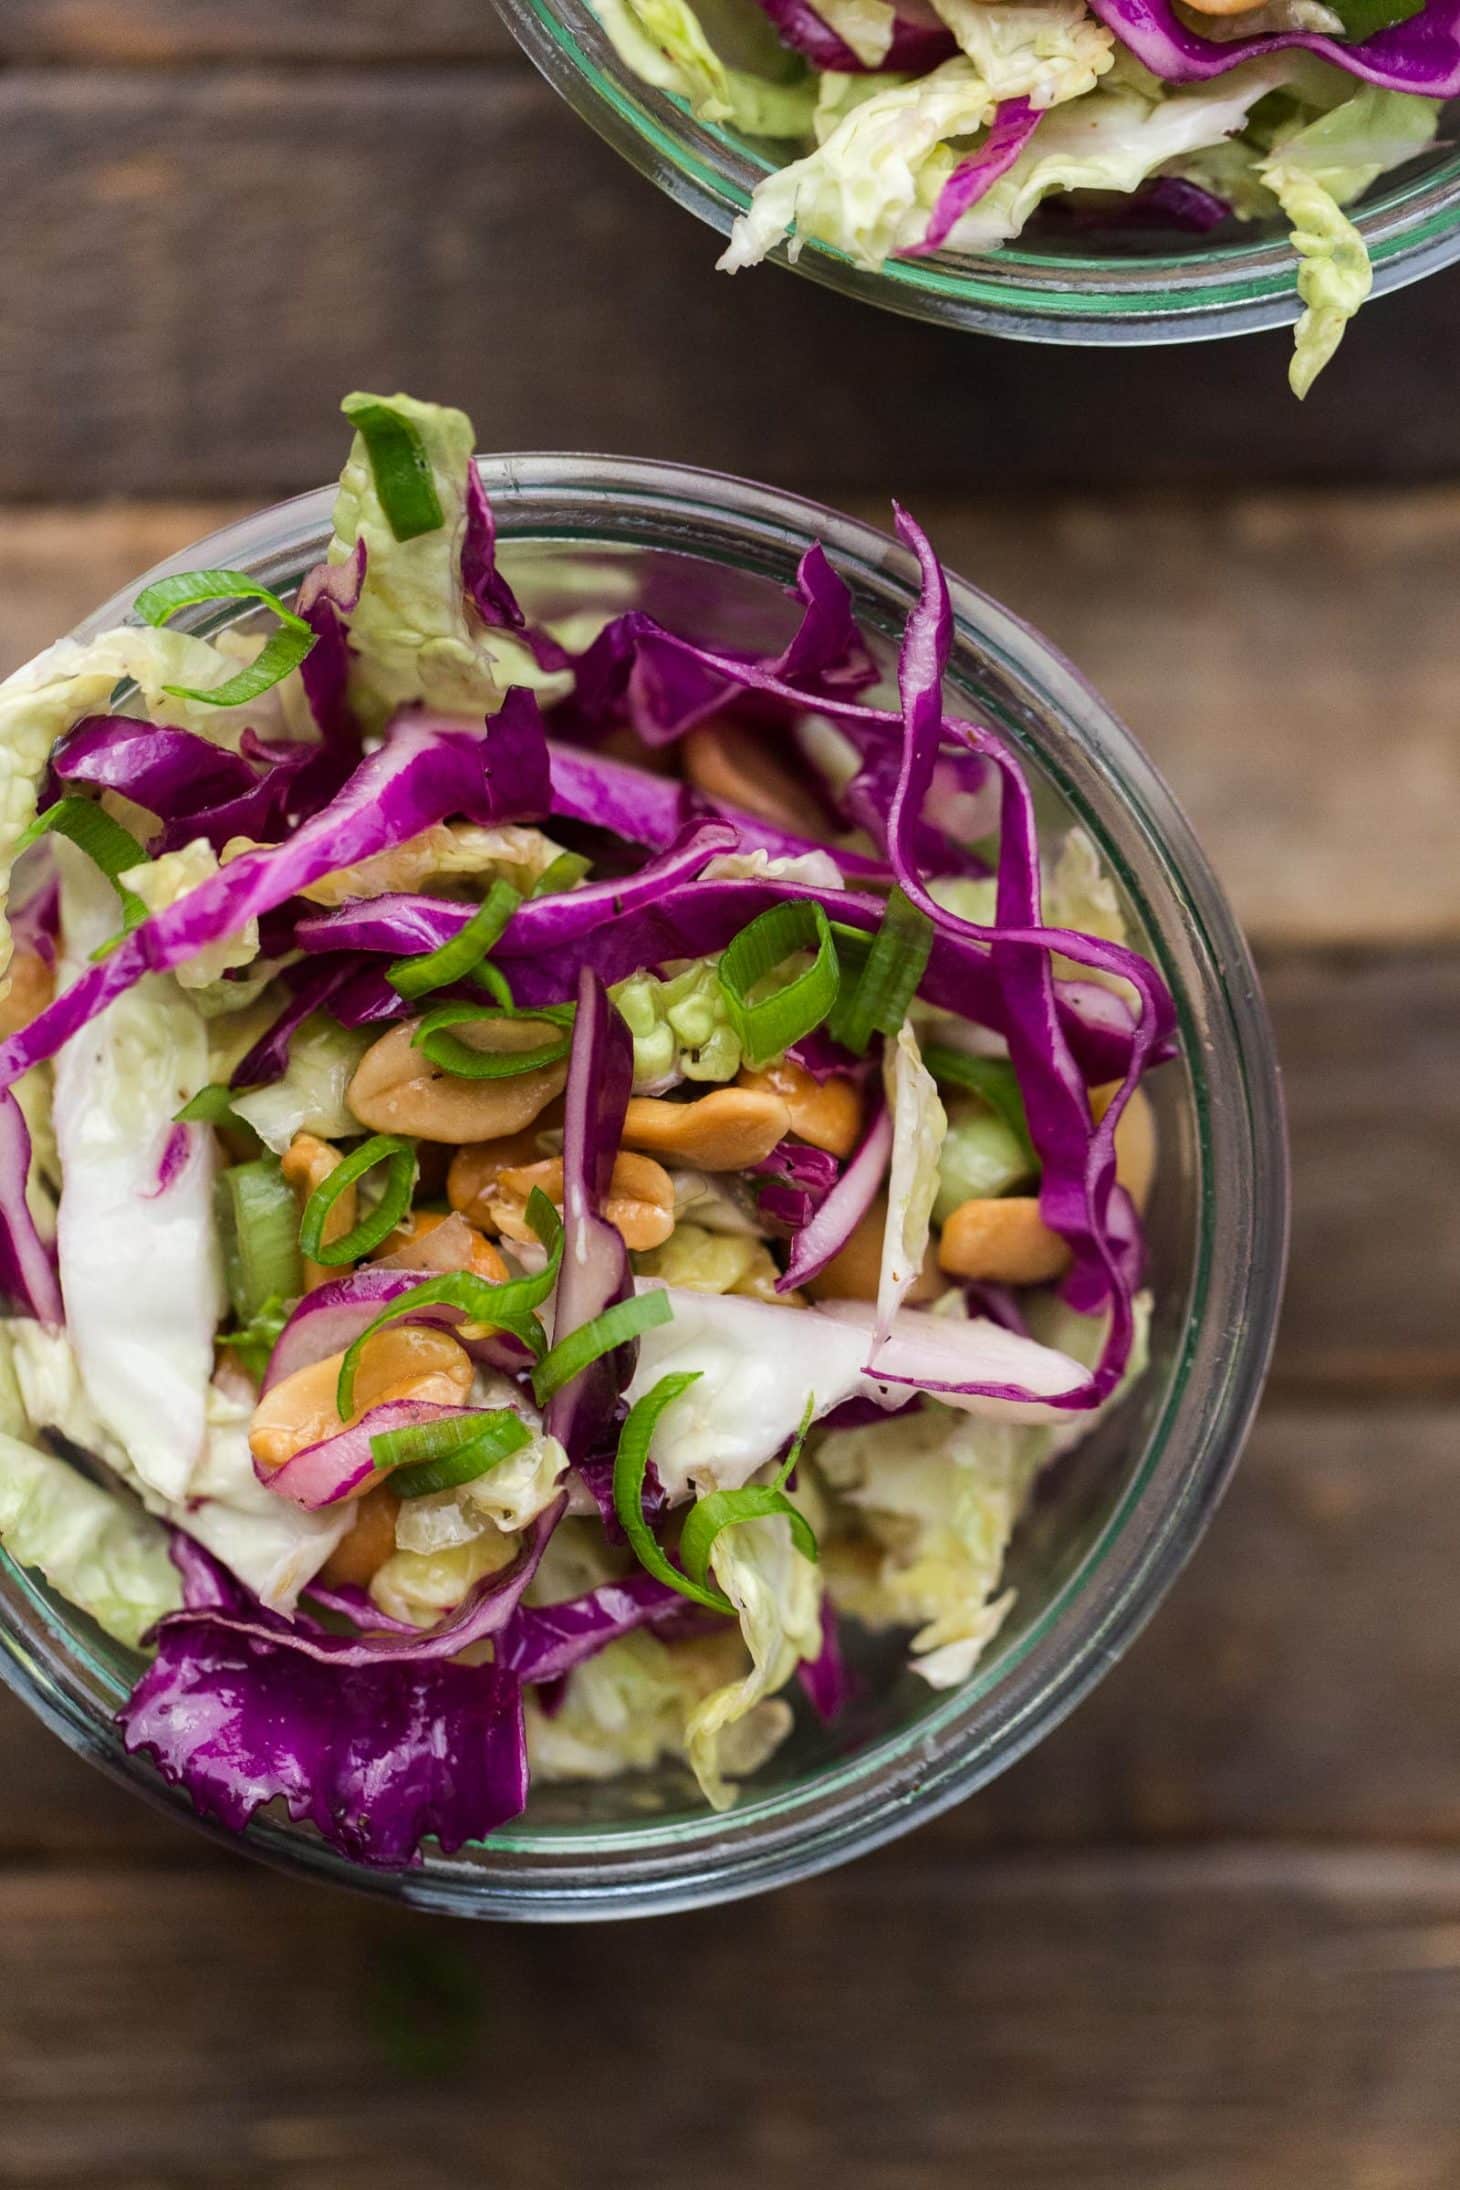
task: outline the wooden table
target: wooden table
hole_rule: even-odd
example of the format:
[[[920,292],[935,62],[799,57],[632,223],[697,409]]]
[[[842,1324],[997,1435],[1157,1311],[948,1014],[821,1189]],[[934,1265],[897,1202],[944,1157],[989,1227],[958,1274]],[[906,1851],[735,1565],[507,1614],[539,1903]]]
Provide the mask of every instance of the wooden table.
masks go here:
[[[882,2190],[1451,2190],[1460,2179],[1460,1325],[1460,749],[1454,645],[1460,526],[1460,409],[1452,400],[1460,283],[1443,279],[1372,308],[1303,412],[1282,387],[1283,339],[1099,359],[939,337],[765,271],[728,287],[710,274],[714,241],[594,142],[513,57],[483,0],[6,0],[1,16],[0,667],[10,667],[129,575],[239,507],[325,477],[339,459],[335,400],[349,385],[409,386],[471,407],[485,446],[614,446],[752,471],[877,515],[894,489],[912,501],[950,561],[1039,623],[1089,670],[1173,778],[1259,946],[1287,1075],[1298,1196],[1292,1280],[1273,1385],[1243,1468],[1202,1552],[1146,1635],[1071,1722],[998,1784],[908,1842],[769,1901],[627,1929],[532,1932],[413,1921],[234,1861],[86,1771],[5,1698],[0,1718],[0,2183],[18,2190],[310,2190],[376,2180],[400,2190],[635,2190],[647,2183]]]

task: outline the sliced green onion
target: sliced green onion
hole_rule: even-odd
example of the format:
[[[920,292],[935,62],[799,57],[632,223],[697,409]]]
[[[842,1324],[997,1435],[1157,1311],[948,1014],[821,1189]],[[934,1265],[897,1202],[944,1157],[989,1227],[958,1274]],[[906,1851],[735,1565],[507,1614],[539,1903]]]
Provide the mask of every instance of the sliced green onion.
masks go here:
[[[564,851],[556,856],[540,876],[529,894],[533,898],[564,892],[574,887],[591,870],[591,860],[578,853]]]
[[[646,1331],[672,1321],[673,1309],[666,1290],[656,1289],[619,1302],[576,1329],[554,1345],[535,1368],[532,1379],[535,1398],[540,1406],[593,1362]]]
[[[663,1411],[698,1379],[701,1372],[685,1372],[664,1376],[633,1406],[620,1434],[613,1475],[613,1495],[616,1515],[640,1564],[656,1579],[706,1608],[733,1616],[736,1610],[728,1598],[713,1587],[692,1582],[672,1563],[658,1542],[643,1515],[643,1487],[654,1433]]]
[[[1011,1128],[1026,1152],[1032,1169],[1039,1169],[1039,1159],[1031,1138],[1023,1098],[1013,1064],[1006,1058],[976,1056],[942,1045],[930,1045],[923,1051],[923,1061],[937,1081],[975,1093]]]
[[[371,1437],[371,1450],[377,1469],[391,1469],[391,1489],[399,1496],[412,1499],[472,1481],[532,1441],[532,1432],[515,1411],[503,1409],[410,1426]]]
[[[403,542],[441,528],[445,520],[423,438],[413,421],[389,405],[369,395],[352,394],[340,406],[364,441],[382,509],[396,539]]]
[[[218,1343],[227,1346],[241,1361],[255,1382],[262,1382],[272,1351],[290,1315],[280,1297],[274,1296],[264,1303],[249,1320],[238,1329],[220,1334]]]
[[[876,1031],[892,1037],[899,1032],[927,965],[933,938],[932,922],[910,902],[900,888],[893,889],[888,900],[886,911],[850,994],[844,985],[833,1016],[831,1031],[836,1041],[861,1054]]]
[[[293,1190],[284,1179],[278,1159],[270,1156],[223,1169],[216,1188],[229,1295],[241,1323],[250,1323],[272,1299],[296,1300],[304,1289],[298,1241],[298,1209]]]
[[[488,991],[506,1011],[516,1010],[513,993],[507,980],[498,967],[484,959],[472,972],[470,978]]]
[[[1426,0],[1333,0],[1334,10],[1338,15],[1349,40],[1360,43],[1379,31],[1408,20],[1421,10]]]
[[[145,902],[119,879],[122,874],[149,861],[142,845],[96,801],[80,796],[62,797],[29,825],[17,843],[15,858],[46,834],[64,835],[96,865],[112,884],[122,907],[123,925],[119,935],[109,939],[94,956],[103,957],[149,916]]]
[[[687,1574],[698,1587],[709,1588],[708,1565],[716,1539],[724,1529],[753,1519],[782,1516],[788,1520],[796,1549],[813,1564],[819,1559],[819,1547],[812,1526],[785,1493],[784,1487],[799,1458],[816,1404],[811,1396],[783,1465],[770,1485],[715,1492],[697,1500],[683,1526],[679,1551]]]
[[[386,1306],[347,1348],[341,1363],[336,1396],[337,1413],[348,1422],[354,1410],[354,1385],[363,1348],[382,1327],[434,1304],[458,1307],[481,1331],[504,1330],[520,1340],[537,1360],[545,1353],[545,1337],[535,1312],[549,1296],[556,1282],[562,1255],[562,1224],[555,1207],[539,1189],[534,1187],[526,1206],[526,1219],[550,1254],[542,1273],[493,1283],[468,1272],[455,1272],[425,1281]]]
[[[326,1268],[339,1268],[358,1260],[385,1241],[408,1210],[418,1173],[414,1144],[398,1135],[376,1135],[351,1151],[311,1193],[299,1223],[299,1246],[304,1256]],[[346,1233],[334,1241],[325,1241],[324,1229],[329,1213],[342,1193],[382,1163],[387,1166],[386,1185],[379,1201]]]
[[[271,590],[244,572],[224,569],[206,569],[165,578],[144,589],[135,602],[136,612],[148,625],[161,626],[177,611],[213,599],[255,600],[273,609],[281,628],[272,634],[254,661],[220,685],[204,690],[168,684],[162,689],[171,695],[209,705],[230,707],[247,702],[272,687],[301,663],[315,643],[311,627]]]
[[[840,979],[836,949],[825,912],[813,899],[777,905],[759,916],[737,935],[719,959],[718,975],[727,1013],[748,1062],[755,1068],[770,1060],[823,1022],[837,1001]],[[784,984],[761,998],[753,998],[753,990],[792,954],[814,949],[813,964]]]
[[[566,1005],[523,1008],[481,1005],[465,1000],[437,1005],[419,1020],[411,1042],[433,1063],[455,1076],[480,1080],[512,1077],[559,1063],[570,1054],[574,1007]],[[528,1050],[493,1052],[477,1050],[448,1032],[455,1025],[507,1019],[543,1023],[563,1029],[557,1038]]]
[[[173,1123],[197,1123],[222,1128],[244,1137],[245,1144],[261,1152],[263,1144],[255,1129],[233,1109],[235,1091],[224,1083],[208,1083],[174,1114]]]
[[[497,942],[522,901],[520,893],[504,881],[494,880],[488,895],[459,933],[437,948],[420,956],[398,959],[387,968],[387,979],[399,995],[411,1000],[471,975]]]

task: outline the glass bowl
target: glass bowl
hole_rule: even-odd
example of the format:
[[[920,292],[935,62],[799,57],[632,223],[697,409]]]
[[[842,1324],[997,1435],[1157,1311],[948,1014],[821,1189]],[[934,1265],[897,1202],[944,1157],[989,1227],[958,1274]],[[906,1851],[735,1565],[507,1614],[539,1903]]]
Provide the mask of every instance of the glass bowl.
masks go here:
[[[937,1694],[905,1670],[894,1639],[869,1639],[857,1659],[862,1700],[830,1731],[803,1713],[789,1742],[722,1816],[706,1810],[681,1769],[599,1785],[538,1787],[526,1817],[482,1846],[399,1875],[360,1871],[288,1820],[257,1819],[242,1845],[285,1867],[451,1913],[545,1919],[634,1914],[729,1899],[812,1873],[905,1831],[988,1781],[1052,1728],[1131,1641],[1193,1547],[1230,1473],[1259,1393],[1274,1332],[1285,1252],[1286,1162],[1278,1073],[1254,971],[1234,919],[1173,798],[1137,745],[1075,671],[1032,630],[967,583],[952,580],[956,635],[950,682],[958,704],[994,725],[1023,753],[1042,803],[1090,830],[1177,1002],[1184,1055],[1151,1080],[1163,1156],[1149,1223],[1155,1320],[1150,1374],[1090,1440],[1047,1473],[1012,1550],[1016,1608],[975,1676],[960,1690]],[[531,614],[641,603],[723,643],[775,650],[794,622],[785,590],[805,546],[820,538],[851,587],[860,620],[888,656],[916,589],[910,557],[879,531],[783,493],[693,469],[588,456],[530,455],[482,460],[505,567]],[[137,1663],[0,1554],[0,1672],[70,1745],[151,1798],[191,1818],[190,1804],[122,1748],[113,1721]],[[77,630],[82,639],[129,616],[140,587],[163,573],[206,565],[243,568],[288,595],[326,542],[331,492],[321,489],[219,532],[124,589]],[[217,604],[179,620],[209,631],[230,620],[238,604]]]
[[[1296,288],[1298,262],[1282,224],[1232,223],[1217,234],[1164,245],[1152,238],[1115,244],[1095,231],[1074,239],[1036,221],[1020,240],[983,256],[943,252],[922,260],[890,260],[873,272],[824,243],[807,241],[793,262],[784,243],[771,255],[820,283],[905,315],[947,326],[1041,343],[1146,345],[1233,336],[1293,322],[1302,309]],[[495,0],[504,22],[542,74],[584,120],[668,195],[725,235],[759,183],[789,155],[728,128],[696,119],[683,100],[644,83],[621,60],[586,0]],[[1460,154],[1441,146],[1378,182],[1351,216],[1366,239],[1377,295],[1418,280],[1460,257]]]

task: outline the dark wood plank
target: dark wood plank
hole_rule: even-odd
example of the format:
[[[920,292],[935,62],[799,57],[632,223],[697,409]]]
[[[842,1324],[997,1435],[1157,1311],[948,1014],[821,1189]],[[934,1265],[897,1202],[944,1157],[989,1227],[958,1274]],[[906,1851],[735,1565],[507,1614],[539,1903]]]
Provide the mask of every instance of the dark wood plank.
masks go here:
[[[933,493],[918,508],[949,563],[1047,631],[1121,711],[1175,786],[1252,936],[1264,945],[1406,944],[1460,936],[1460,745],[1455,736],[1454,602],[1460,587],[1460,494],[1441,490],[1373,495],[1335,493],[988,503]],[[38,649],[132,575],[227,520],[228,505],[11,510],[0,527],[0,674]],[[858,513],[884,525],[887,502],[862,493],[845,498]],[[1357,633],[1351,605],[1360,592],[1370,607]],[[1384,723],[1381,761],[1373,726]]]
[[[294,0],[285,8],[270,0],[7,0],[0,28],[0,60],[62,63],[95,62],[148,65],[220,60],[295,61],[396,61],[497,59],[516,50],[489,0],[415,0],[407,7],[394,0]]]
[[[1460,1084],[1460,963],[1452,956],[1374,956],[1313,963],[1295,955],[1269,964],[1264,979],[1285,1071],[1294,1171],[1294,1223],[1291,1271],[1280,1348],[1280,1377],[1289,1384],[1414,1392],[1426,1386],[1460,1387],[1460,1135],[1456,1126],[1456,1089]]]
[[[858,306],[772,268],[729,282],[714,273],[715,238],[622,164],[526,70],[80,70],[16,68],[0,75],[0,183],[7,209],[7,307],[0,325],[0,380],[14,429],[0,451],[0,498],[224,494],[260,497],[329,475],[339,446],[334,404],[350,385],[408,385],[465,403],[489,445],[635,448],[815,488],[991,495],[1163,481],[1433,479],[1460,463],[1460,412],[1451,400],[1450,365],[1460,334],[1460,283],[1442,278],[1372,306],[1306,408],[1287,394],[1284,333],[1182,353],[1053,350],[961,337]]]
[[[19,2190],[86,2189],[295,2190],[362,2177],[420,2190],[484,2181],[603,2190],[693,2178],[709,2190],[847,2182],[862,2190],[961,2190],[972,2178],[1012,2190],[1329,2190],[1449,2190],[1459,2169],[1460,1867],[1454,1858],[1258,1855],[1234,1861],[1073,1858],[908,1865],[891,1856],[761,1902],[609,1933],[424,1926],[363,1902],[254,1875],[100,1878],[86,1872],[0,1878],[0,1981],[16,2008],[0,2041],[0,2181]]]

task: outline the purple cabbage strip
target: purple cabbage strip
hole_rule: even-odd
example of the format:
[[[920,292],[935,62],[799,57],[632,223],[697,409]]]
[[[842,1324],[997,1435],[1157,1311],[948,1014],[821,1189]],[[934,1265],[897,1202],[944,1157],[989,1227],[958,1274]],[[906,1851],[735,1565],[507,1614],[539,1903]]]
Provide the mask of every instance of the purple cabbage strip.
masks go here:
[[[797,1670],[800,1684],[818,1718],[825,1724],[830,1724],[841,1714],[851,1694],[851,1682],[841,1648],[837,1614],[829,1596],[824,1593],[821,1604],[821,1648],[817,1658],[801,1661]]]
[[[1110,1233],[1109,1206],[1115,1179],[1114,1126],[1155,1045],[1169,1000],[1153,971],[1131,951],[1119,951],[1119,972],[1136,983],[1142,1006],[1121,1086],[1100,1124],[1094,1125],[1085,1083],[1059,1024],[1050,944],[1080,962],[1109,969],[1111,945],[1041,927],[1039,854],[1032,799],[1016,763],[990,734],[964,726],[971,742],[1000,768],[1003,791],[995,929],[975,930],[930,898],[905,847],[908,816],[919,814],[945,724],[942,689],[953,629],[946,580],[925,534],[898,508],[898,533],[917,558],[923,579],[919,602],[907,621],[899,664],[899,682],[906,726],[903,769],[888,825],[889,848],[902,889],[941,931],[985,934],[1004,995],[1004,1029],[1042,1169],[1041,1213],[1071,1246],[1078,1297],[1111,1310],[1106,1342],[1082,1405],[1093,1405],[1115,1387],[1128,1355],[1132,1328],[1128,1259],[1117,1252]]]
[[[422,1840],[434,1836],[447,1854],[483,1837],[522,1811],[528,1790],[520,1683],[497,1665],[466,1666],[411,1654],[411,1643],[395,1637],[365,1661],[326,1651],[327,1637],[300,1649],[303,1632],[249,1602],[219,1569],[211,1583],[189,1589],[201,1601],[163,1621],[156,1632],[157,1655],[117,1717],[127,1750],[149,1755],[164,1778],[185,1788],[198,1811],[241,1833],[261,1806],[278,1798],[297,1822],[310,1822],[330,1845],[358,1864],[400,1869],[418,1861]],[[189,1545],[186,1570],[198,1571],[200,1547]]]
[[[794,856],[827,851],[845,876],[883,881],[887,878],[886,862],[805,837],[703,795],[679,779],[661,777],[630,764],[586,749],[554,740],[549,743],[552,771],[552,814],[601,827],[619,838],[660,852],[669,848],[692,821],[714,819],[733,826],[738,851],[764,850],[771,857]]]
[[[886,1175],[892,1149],[893,1119],[886,1104],[880,1104],[869,1121],[861,1142],[837,1181],[793,1242],[784,1275],[777,1280],[776,1291],[787,1292],[816,1275],[839,1253],[876,1198]]]
[[[554,1344],[632,1294],[632,1276],[622,1235],[601,1214],[621,1138],[633,1077],[633,1044],[628,1028],[599,981],[586,970],[580,978],[565,1094],[563,1250],[554,1311]],[[595,1429],[613,1414],[619,1397],[631,1378],[638,1348],[632,1342],[600,1357],[552,1395],[544,1417],[545,1432],[558,1440],[574,1463],[590,1450]]]
[[[363,1488],[377,1473],[371,1445],[372,1437],[420,1423],[457,1419],[476,1410],[413,1400],[395,1400],[373,1407],[340,1431],[300,1450],[280,1466],[272,1468],[255,1459],[254,1468],[259,1481],[276,1494],[311,1512],[336,1504]]]
[[[526,1685],[557,1680],[621,1636],[641,1627],[682,1631],[689,1624],[698,1624],[699,1613],[682,1595],[643,1571],[618,1580],[611,1580],[574,1599],[543,1606],[519,1606],[496,1647],[496,1660]]]
[[[360,538],[349,556],[339,564],[320,563],[308,572],[299,586],[294,608],[314,633],[314,643],[301,666],[301,680],[314,722],[326,744],[358,748],[361,734],[348,700],[352,650],[349,639],[350,620],[358,605],[367,567],[367,543]]]
[[[871,69],[806,0],[757,0],[784,44],[822,70],[840,74],[872,73]],[[927,20],[911,11],[905,2],[896,15],[889,52],[874,66],[879,70],[920,75],[957,53],[956,40],[943,24],[930,15]]]
[[[265,1393],[293,1373],[346,1349],[383,1308],[424,1283],[431,1273],[370,1264],[321,1285],[301,1299],[285,1325],[271,1353],[262,1388]],[[406,1319],[452,1328],[466,1319],[465,1312],[444,1303],[435,1303]]]
[[[497,561],[495,517],[475,463],[470,462],[466,487],[466,518],[461,557],[462,582],[466,596],[485,625],[519,633],[540,668],[550,673],[571,667],[571,656],[547,634],[529,627],[526,618]]]
[[[942,248],[955,225],[972,206],[976,205],[1017,160],[1029,142],[1042,116],[1026,97],[999,102],[985,139],[975,152],[958,164],[938,194],[923,239],[899,252],[901,257],[912,258],[928,255]]]
[[[753,1181],[758,1215],[780,1236],[791,1237],[802,1231],[838,1181],[841,1167],[836,1157],[824,1150],[792,1140],[783,1140],[770,1154],[752,1167],[748,1175]]]
[[[226,1626],[231,1633],[332,1666],[357,1670],[376,1665],[451,1659],[506,1628],[539,1564],[544,1550],[567,1502],[562,1496],[520,1533],[517,1553],[507,1566],[481,1579],[456,1609],[430,1629],[346,1637],[327,1634],[313,1622],[286,1621],[237,1590],[231,1602],[200,1614],[190,1607],[164,1616],[153,1632],[160,1639],[173,1629],[202,1617]]]
[[[57,743],[51,755],[51,771],[61,782],[115,790],[162,818],[240,797],[256,788],[257,776],[246,758],[196,733],[127,716],[95,715],[83,719]]]
[[[31,1318],[56,1328],[64,1322],[64,1313],[53,1253],[38,1233],[25,1196],[31,1161],[31,1139],[19,1104],[8,1088],[0,1097],[0,1292],[18,1304]]]
[[[248,921],[275,908],[325,874],[388,849],[453,813],[486,825],[542,813],[548,796],[547,752],[537,705],[528,693],[513,690],[485,736],[420,715],[401,717],[386,745],[361,762],[342,791],[282,845],[245,854],[133,931],[106,959],[90,968],[29,1025],[0,1044],[0,1088],[8,1087],[31,1065],[51,1055],[147,972],[169,970],[215,940],[238,933]]]
[[[241,1090],[272,1084],[286,1072],[294,1034],[323,1006],[350,976],[351,968],[330,961],[287,967],[281,977],[295,992],[272,1025],[235,1068],[229,1085]]]
[[[607,986],[670,960],[719,953],[755,917],[777,903],[827,900],[825,890],[780,879],[723,880],[677,883],[629,915],[600,921],[588,934],[576,935],[578,891],[528,901],[518,908],[494,951],[521,1006],[571,1001],[583,968],[592,969]],[[428,950],[458,934],[473,908],[453,901],[404,896],[366,901],[300,919],[295,936],[300,947],[312,951],[372,950],[393,955]],[[933,1003],[1003,1032],[1003,1000],[986,943],[960,923],[960,933],[937,933],[920,993]],[[1077,984],[1058,988],[1059,1017],[1091,1085],[1121,1078],[1131,1053],[1131,1017],[1110,990]],[[849,891],[834,895],[835,918],[874,934],[884,915],[882,899]],[[1111,970],[1121,974],[1135,954],[1107,945]],[[1049,931],[1049,946],[1071,955],[1063,931]],[[345,1013],[338,994],[330,1007],[343,1020]],[[1170,1039],[1169,1017],[1159,1031],[1163,1045]]]
[[[855,621],[847,589],[817,542],[800,559],[794,591],[804,610],[797,631],[781,654],[768,658],[721,655],[666,644],[670,636],[652,616],[636,609],[608,624],[576,663],[576,690],[555,716],[592,740],[626,718],[646,745],[670,743],[766,676],[790,689],[791,704],[803,708],[825,696],[855,692],[874,680],[877,673]]]
[[[1352,75],[1383,88],[1442,100],[1460,95],[1460,0],[1430,0],[1417,14],[1356,43],[1316,32],[1288,31],[1217,41],[1203,36],[1180,21],[1171,0],[1090,0],[1092,11],[1141,63],[1166,82],[1186,83],[1207,80],[1266,53],[1297,49],[1309,51]]]
[[[195,1129],[185,1124],[176,1123],[171,1126],[164,1143],[154,1185],[144,1198],[152,1199],[160,1197],[169,1191],[186,1168],[194,1147]]]

